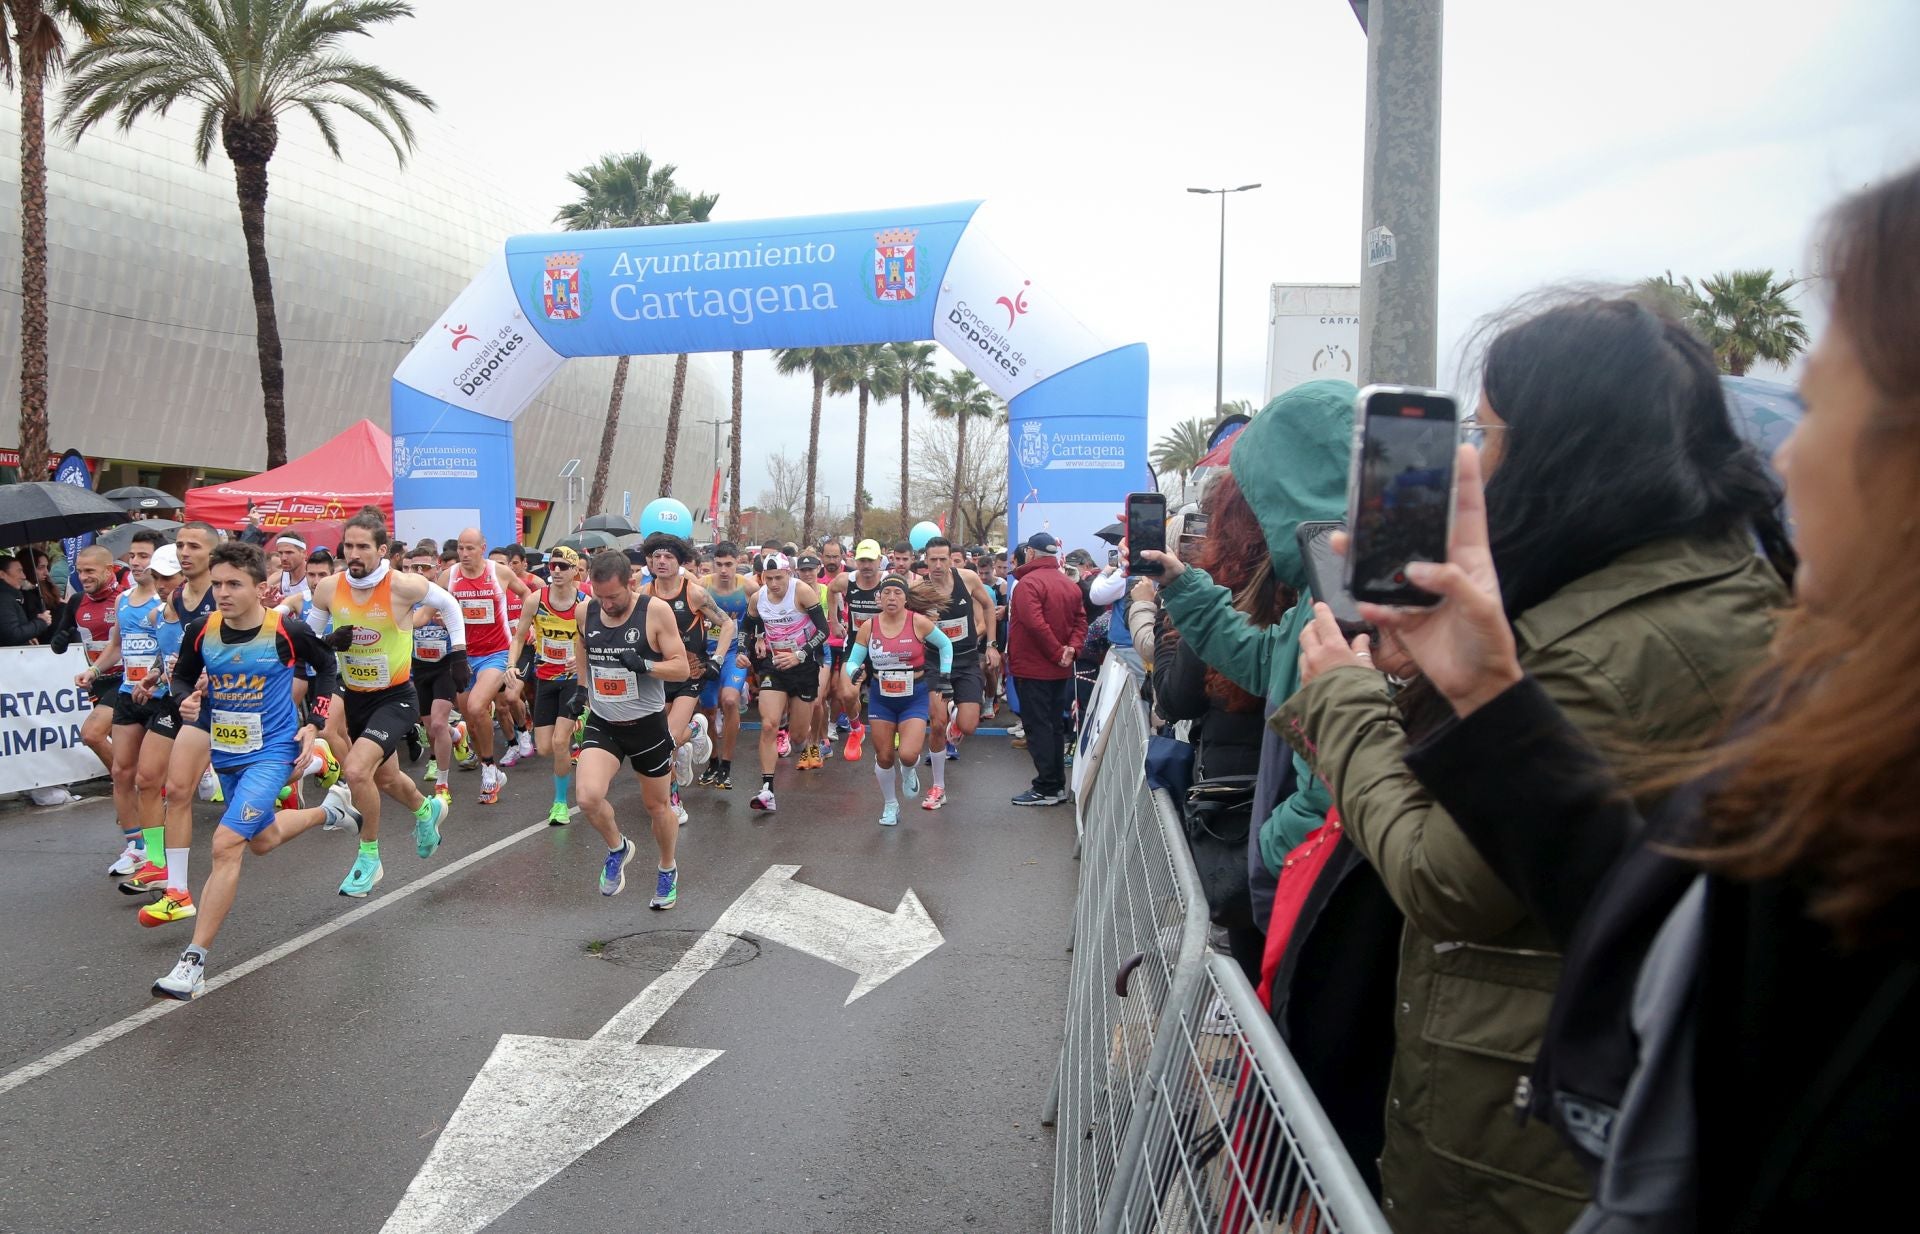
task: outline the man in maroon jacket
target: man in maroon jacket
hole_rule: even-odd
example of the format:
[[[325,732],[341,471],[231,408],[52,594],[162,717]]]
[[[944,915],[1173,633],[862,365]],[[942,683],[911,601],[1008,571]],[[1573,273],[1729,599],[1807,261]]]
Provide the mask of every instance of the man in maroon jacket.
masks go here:
[[[1011,799],[1016,806],[1049,806],[1068,801],[1063,763],[1064,713],[1072,694],[1073,661],[1084,643],[1088,621],[1079,588],[1061,571],[1059,542],[1049,533],[1039,532],[1027,541],[1031,560],[1014,571],[1015,583],[1011,594],[1008,669],[1015,679],[1029,753],[1037,770],[1030,789]]]

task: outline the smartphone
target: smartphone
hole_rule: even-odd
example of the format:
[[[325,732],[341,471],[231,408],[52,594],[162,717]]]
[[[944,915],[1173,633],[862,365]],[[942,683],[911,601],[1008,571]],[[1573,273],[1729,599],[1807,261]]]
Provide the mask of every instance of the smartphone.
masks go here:
[[[1345,530],[1346,524],[1341,521],[1308,521],[1296,525],[1296,538],[1313,599],[1328,605],[1345,636],[1350,639],[1361,633],[1373,633],[1373,627],[1362,619],[1346,586],[1344,560],[1333,551],[1331,540],[1333,533]]]
[[[1412,585],[1404,569],[1409,562],[1446,560],[1453,511],[1458,431],[1458,401],[1439,390],[1392,386],[1370,386],[1358,392],[1348,490],[1349,543],[1344,576],[1348,593],[1357,600],[1386,605],[1423,607],[1436,604],[1439,598]]]
[[[1130,493],[1126,499],[1125,511],[1129,557],[1126,570],[1130,576],[1159,577],[1162,572],[1162,566],[1144,560],[1140,555],[1143,550],[1166,551],[1165,537],[1167,510],[1166,498],[1161,493]]]

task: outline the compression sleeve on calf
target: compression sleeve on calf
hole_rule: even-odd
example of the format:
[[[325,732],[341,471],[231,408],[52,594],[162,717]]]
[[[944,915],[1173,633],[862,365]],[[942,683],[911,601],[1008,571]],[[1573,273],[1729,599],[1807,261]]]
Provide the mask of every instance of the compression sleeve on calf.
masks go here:
[[[434,609],[440,616],[449,633],[450,647],[464,647],[466,643],[464,619],[457,599],[436,583],[429,581],[427,594],[423,604]]]
[[[939,655],[939,671],[943,674],[951,673],[952,664],[952,641],[936,624],[924,641],[927,645],[936,649]]]
[[[867,657],[868,651],[866,645],[856,642],[850,648],[844,671],[846,678],[854,679]]]

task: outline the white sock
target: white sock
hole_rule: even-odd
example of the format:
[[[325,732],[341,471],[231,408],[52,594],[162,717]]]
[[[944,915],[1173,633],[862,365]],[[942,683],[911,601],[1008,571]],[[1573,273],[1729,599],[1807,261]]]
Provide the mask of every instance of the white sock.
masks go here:
[[[188,867],[190,848],[169,848],[165,850],[166,862],[166,891],[188,891]]]
[[[310,776],[318,776],[323,774],[327,767],[325,757],[316,754],[303,774]]]
[[[931,752],[932,779],[935,786],[944,790],[944,777],[947,758],[943,748]]]
[[[896,768],[889,766],[883,767],[876,760],[875,767],[875,775],[883,795],[884,800],[889,804],[898,805],[898,798],[896,788]]]

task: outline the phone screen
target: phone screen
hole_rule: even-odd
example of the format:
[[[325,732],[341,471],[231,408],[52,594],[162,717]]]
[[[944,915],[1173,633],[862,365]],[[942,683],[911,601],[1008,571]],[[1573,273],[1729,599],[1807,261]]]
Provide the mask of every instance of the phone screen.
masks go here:
[[[1125,506],[1129,555],[1127,567],[1128,575],[1157,577],[1162,573],[1161,566],[1144,561],[1139,554],[1146,549],[1165,551],[1166,501],[1163,495],[1156,493],[1135,493],[1128,496]]]
[[[1357,599],[1382,604],[1422,606],[1435,604],[1437,598],[1409,583],[1404,566],[1413,561],[1436,562],[1446,560],[1457,440],[1457,406],[1451,397],[1439,391],[1374,389],[1362,392],[1362,426],[1355,443],[1356,456],[1349,512],[1352,537],[1347,578],[1351,594]]]

